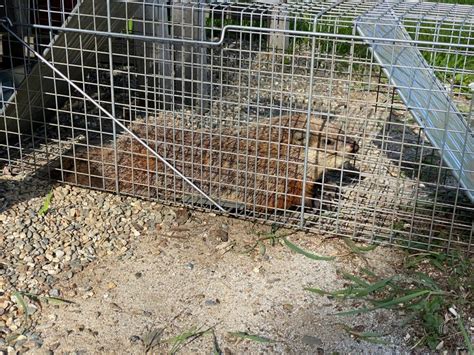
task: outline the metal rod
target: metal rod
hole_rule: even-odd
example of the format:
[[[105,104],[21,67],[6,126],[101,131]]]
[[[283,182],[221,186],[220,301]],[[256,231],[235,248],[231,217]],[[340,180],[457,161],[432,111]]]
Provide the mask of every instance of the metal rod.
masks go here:
[[[174,38],[158,37],[143,35],[134,35],[123,33],[117,33],[106,31],[97,31],[44,25],[32,24],[33,28],[58,31],[59,32],[72,32],[97,36],[113,37],[122,39],[137,40],[157,42],[168,42],[186,44],[200,46],[204,45],[213,46],[219,46],[223,44],[225,40],[226,32],[231,31],[240,31],[274,33],[281,33],[291,35],[329,38],[340,39],[354,39],[370,41],[396,43],[402,43],[412,46],[413,40],[406,40],[387,38],[372,37],[356,35],[351,35],[332,33],[316,32],[271,28],[265,28],[248,26],[232,25],[227,25],[222,28],[222,32],[218,41],[189,40],[190,39]],[[465,49],[474,49],[474,45],[470,44],[434,42],[417,40],[415,44],[420,45],[451,47]],[[4,21],[2,18],[0,21]]]

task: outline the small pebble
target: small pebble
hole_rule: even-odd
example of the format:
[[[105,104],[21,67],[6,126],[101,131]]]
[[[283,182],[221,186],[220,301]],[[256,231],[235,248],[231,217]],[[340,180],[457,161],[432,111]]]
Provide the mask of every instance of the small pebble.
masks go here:
[[[129,339],[131,343],[136,343],[141,340],[139,336],[134,335],[129,338]]]
[[[52,289],[49,291],[49,295],[52,297],[59,297],[60,295],[60,291],[57,289]]]
[[[51,351],[54,351],[59,347],[60,343],[55,343],[49,346],[49,347]]]
[[[186,264],[186,268],[190,270],[193,270],[194,268],[194,264],[191,262],[190,262]]]
[[[205,301],[205,305],[210,306],[214,306],[220,304],[220,301],[217,299],[210,299]]]
[[[320,338],[319,338],[312,336],[308,335],[304,335],[302,339],[302,341],[304,344],[311,345],[322,346],[323,344]]]

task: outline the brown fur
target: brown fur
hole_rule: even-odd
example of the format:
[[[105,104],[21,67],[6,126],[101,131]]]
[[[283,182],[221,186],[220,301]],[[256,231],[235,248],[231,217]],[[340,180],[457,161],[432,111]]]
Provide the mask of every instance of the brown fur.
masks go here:
[[[130,129],[204,191],[217,200],[242,203],[259,211],[288,208],[302,204],[307,115],[297,114],[277,118],[238,129],[227,128],[210,132],[191,131],[177,126],[170,118],[143,123],[133,123]],[[121,192],[150,197],[159,197],[168,200],[179,200],[185,195],[200,195],[194,189],[175,174],[134,139],[125,134],[117,138],[118,187]],[[314,184],[320,177],[325,169],[338,168],[358,150],[357,144],[348,138],[344,141],[344,132],[337,126],[317,117],[311,117],[305,205],[313,195]],[[102,147],[76,149],[75,159],[63,157],[63,168],[72,170],[64,175],[65,181],[112,191],[116,190],[115,154],[113,144]]]

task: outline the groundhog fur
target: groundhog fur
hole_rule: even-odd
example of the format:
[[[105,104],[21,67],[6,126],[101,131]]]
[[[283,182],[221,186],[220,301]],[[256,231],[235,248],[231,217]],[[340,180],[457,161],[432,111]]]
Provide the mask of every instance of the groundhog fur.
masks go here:
[[[168,116],[132,123],[129,128],[133,132],[201,189],[216,200],[245,204],[247,208],[262,211],[288,208],[302,205],[307,118],[307,114],[295,114],[266,120],[240,128],[223,128],[207,132],[190,130],[183,127],[178,119]],[[112,143],[99,147],[75,146],[74,157],[62,157],[63,180],[78,185],[116,191],[116,179],[118,173],[118,188],[120,192],[151,198],[157,198],[169,201],[181,201],[186,196],[200,196],[198,192],[167,167],[141,144],[126,133],[116,139],[116,154]],[[359,150],[355,141],[346,137],[340,126],[331,123],[324,119],[311,116],[304,206],[310,206],[316,182],[326,169],[338,169]]]

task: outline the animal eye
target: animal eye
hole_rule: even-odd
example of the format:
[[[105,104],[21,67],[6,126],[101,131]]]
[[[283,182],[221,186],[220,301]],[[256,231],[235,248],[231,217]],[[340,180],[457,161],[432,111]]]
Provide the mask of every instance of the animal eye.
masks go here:
[[[334,142],[332,142],[334,141],[328,138],[327,140],[326,138],[326,144],[329,145],[333,145]]]

